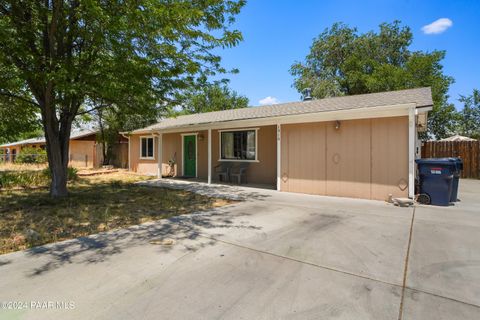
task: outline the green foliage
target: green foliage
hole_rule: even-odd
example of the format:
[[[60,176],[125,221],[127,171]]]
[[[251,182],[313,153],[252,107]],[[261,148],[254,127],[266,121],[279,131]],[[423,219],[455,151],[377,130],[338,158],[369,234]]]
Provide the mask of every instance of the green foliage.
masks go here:
[[[38,164],[45,163],[49,160],[47,160],[47,155],[45,150],[40,148],[27,147],[23,147],[20,152],[16,157],[16,162],[21,163],[28,163],[32,164],[36,163]]]
[[[26,139],[38,136],[38,131],[41,127],[41,123],[39,118],[35,112],[36,110],[31,106],[25,104],[21,104],[17,107],[13,107],[13,102],[11,105],[7,102],[11,99],[2,99],[0,96],[0,144]]]
[[[104,165],[111,164],[110,160],[114,157],[113,150],[114,145],[118,143],[120,132],[127,132],[150,125],[158,121],[158,110],[152,109],[148,112],[141,114],[136,113],[134,109],[124,109],[116,105],[109,105],[104,108],[99,108],[93,111],[89,116],[87,120],[89,122],[93,122],[99,130],[97,137],[99,143],[103,144],[103,151]]]
[[[67,170],[67,180],[69,181],[73,181],[77,180],[78,176],[78,171],[76,168],[72,167],[68,167]],[[47,168],[42,171],[42,174],[48,178],[49,179],[51,179],[51,170],[48,168]]]
[[[0,188],[5,188],[5,189],[17,187],[22,187],[24,188],[38,186],[44,186],[48,185],[49,177],[45,175],[43,171],[39,170],[37,171],[4,171],[0,172]]]
[[[460,96],[462,97],[458,100],[463,103],[463,108],[460,112],[460,116],[458,122],[458,132],[462,135],[470,137],[476,139],[480,139],[480,92],[478,89],[474,89],[472,94],[467,96]]]
[[[194,84],[197,75],[212,75],[228,71],[220,65],[220,57],[210,51],[217,47],[233,47],[243,39],[239,30],[228,30],[245,1],[197,1],[187,2],[180,0],[161,2],[153,0],[143,1],[141,5],[134,1],[119,2],[115,1],[76,1],[40,2],[31,0],[26,1],[4,1],[0,8],[0,45],[8,50],[2,50],[0,57],[0,94],[17,108],[21,102],[43,108],[41,93],[50,84],[55,92],[55,108],[77,112],[80,105],[90,99],[101,99],[127,107],[142,109],[142,105],[155,106],[160,102],[170,102],[173,94]],[[52,42],[45,46],[44,40]]]
[[[317,98],[397,90],[428,86],[432,87],[432,96],[434,103],[433,111],[429,113],[429,133],[431,137],[442,138],[454,132],[455,128],[456,114],[454,106],[447,102],[448,97],[447,93],[453,78],[443,74],[443,67],[441,63],[445,56],[445,51],[422,52],[409,50],[413,37],[409,27],[402,26],[398,20],[390,24],[386,23],[381,24],[379,32],[371,31],[360,35],[356,28],[351,28],[344,24],[336,23],[319,35],[314,41],[306,58],[305,62],[297,62],[292,65],[290,72],[295,77],[294,86],[300,93],[306,88],[311,88],[313,96]]]
[[[66,182],[63,178],[68,158],[67,151],[72,124],[77,117],[108,105],[116,105],[120,112],[128,112],[141,116],[166,109],[170,106],[180,104],[173,98],[180,92],[196,84],[199,77],[210,77],[229,71],[222,67],[220,57],[212,52],[215,48],[235,47],[242,39],[241,33],[230,28],[246,1],[218,0],[192,1],[177,0],[163,1],[152,0],[136,1],[66,1],[11,0],[0,2],[0,94],[0,105],[8,105],[17,111],[27,105],[33,107],[30,117],[37,111],[41,114],[43,128],[47,133],[47,153],[52,155],[49,164],[56,178],[51,190],[52,196],[63,196],[67,195]],[[99,107],[96,101],[103,101]]]
[[[240,95],[236,92],[232,90],[223,82],[218,82],[213,84],[209,84],[204,77],[199,80],[198,84],[184,91],[176,96],[176,101],[183,101],[181,110],[170,111],[170,108],[159,113],[158,110],[152,109],[142,114],[137,114],[133,109],[125,109],[117,105],[107,105],[103,108],[98,108],[91,113],[85,120],[89,122],[93,122],[99,129],[99,142],[104,144],[104,164],[110,164],[110,159],[113,157],[112,148],[118,141],[119,132],[127,132],[150,125],[158,121],[159,116],[176,116],[180,114],[188,114],[222,110],[243,108],[248,106],[248,98]],[[97,106],[103,103],[96,101]]]
[[[235,91],[231,90],[226,84],[217,83],[213,84],[204,83],[199,89],[189,90],[185,95],[185,101],[180,112],[182,114],[190,114],[235,109],[248,107],[249,100],[246,96],[240,95]]]
[[[19,187],[24,188],[46,186],[50,183],[51,175],[49,168],[42,170],[35,170],[13,171],[0,171],[0,189],[6,189]],[[69,167],[68,170],[68,180],[73,181],[77,179],[77,169]]]

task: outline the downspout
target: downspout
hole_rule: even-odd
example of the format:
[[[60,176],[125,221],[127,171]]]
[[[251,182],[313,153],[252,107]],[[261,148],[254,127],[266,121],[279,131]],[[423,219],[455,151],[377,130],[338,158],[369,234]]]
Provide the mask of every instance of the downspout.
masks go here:
[[[211,128],[209,128],[208,131],[208,148],[207,146],[208,152],[208,174],[207,183],[210,184],[211,184],[212,180],[212,135]]]
[[[276,158],[277,162],[276,164],[277,166],[277,191],[281,191],[281,125],[279,124],[277,124],[277,153],[276,151],[277,159]]]
[[[409,116],[408,123],[409,123],[408,132],[409,141],[408,146],[408,163],[409,170],[408,193],[408,197],[413,199],[415,195],[415,183],[416,169],[415,165],[416,137],[416,105],[409,107],[408,118]]]

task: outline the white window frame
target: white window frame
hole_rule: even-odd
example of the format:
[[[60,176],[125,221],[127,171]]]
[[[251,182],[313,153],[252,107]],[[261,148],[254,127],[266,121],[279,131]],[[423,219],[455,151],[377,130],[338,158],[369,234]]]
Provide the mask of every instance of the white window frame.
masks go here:
[[[155,158],[155,136],[151,135],[149,136],[140,136],[139,145],[140,159],[147,160],[154,160]],[[142,154],[142,139],[153,139],[153,143],[152,144],[153,148],[152,157],[143,157]],[[147,144],[147,148],[148,148],[148,142]],[[148,150],[147,149],[147,154],[148,154]]]
[[[259,162],[258,157],[258,132],[260,128],[237,128],[235,129],[226,129],[218,130],[219,136],[219,157],[218,161],[221,162]],[[253,160],[239,159],[223,159],[221,158],[222,146],[222,132],[234,132],[236,131],[255,131],[255,159]]]

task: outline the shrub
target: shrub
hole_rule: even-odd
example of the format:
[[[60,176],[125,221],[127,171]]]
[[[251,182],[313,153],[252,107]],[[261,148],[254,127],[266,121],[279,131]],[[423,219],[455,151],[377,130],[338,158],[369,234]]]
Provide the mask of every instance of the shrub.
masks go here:
[[[38,164],[47,162],[47,158],[46,151],[43,149],[39,148],[27,147],[23,147],[20,152],[16,157],[16,162],[21,163],[38,163]]]
[[[70,181],[74,181],[77,179],[78,175],[78,171],[77,169],[72,167],[68,167],[67,170],[67,180]],[[47,168],[43,170],[44,175],[50,180],[51,178],[51,173],[49,168]]]
[[[0,188],[9,188],[22,187],[24,188],[38,186],[48,185],[49,179],[42,171],[5,171],[0,173]]]
[[[0,189],[5,188],[11,188],[20,187],[25,188],[43,186],[48,186],[50,182],[51,178],[51,174],[48,168],[43,170],[15,171],[0,171]],[[77,179],[77,169],[69,167],[68,170],[68,181],[73,181]]]

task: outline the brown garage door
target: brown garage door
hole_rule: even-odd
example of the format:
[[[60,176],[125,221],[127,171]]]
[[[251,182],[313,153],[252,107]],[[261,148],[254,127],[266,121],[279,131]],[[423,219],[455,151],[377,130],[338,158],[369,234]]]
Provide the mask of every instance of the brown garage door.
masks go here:
[[[408,117],[403,117],[340,121],[339,127],[336,122],[326,122],[302,124],[282,125],[281,190],[286,191],[325,195],[384,200],[391,194],[396,197],[405,197],[408,193]]]

